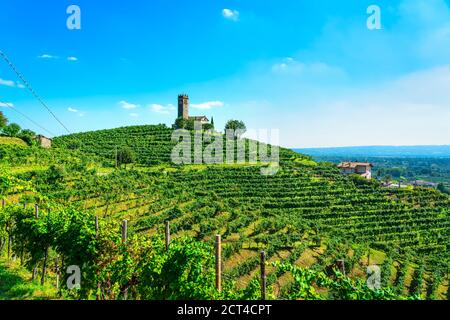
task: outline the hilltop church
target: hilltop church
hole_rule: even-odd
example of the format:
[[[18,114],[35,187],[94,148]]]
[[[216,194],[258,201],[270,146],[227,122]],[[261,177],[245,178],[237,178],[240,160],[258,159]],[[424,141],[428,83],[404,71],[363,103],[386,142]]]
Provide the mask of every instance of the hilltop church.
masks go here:
[[[205,116],[189,116],[189,96],[185,94],[182,94],[178,96],[178,118],[182,118],[186,120],[191,120],[199,122],[203,125],[204,124],[208,124],[210,123],[209,119]]]

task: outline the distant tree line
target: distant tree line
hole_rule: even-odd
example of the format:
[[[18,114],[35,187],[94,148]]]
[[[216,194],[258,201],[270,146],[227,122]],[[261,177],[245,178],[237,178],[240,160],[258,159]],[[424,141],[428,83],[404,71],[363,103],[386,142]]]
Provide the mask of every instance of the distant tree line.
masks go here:
[[[245,123],[240,120],[232,120],[227,121],[225,127],[225,131],[230,130],[234,130],[234,138],[238,138],[245,133],[247,129]],[[178,129],[195,130],[195,121],[193,118],[187,119],[180,117],[176,119],[175,124],[176,128]],[[202,124],[202,130],[215,130],[214,120],[212,118],[211,123],[206,123]]]

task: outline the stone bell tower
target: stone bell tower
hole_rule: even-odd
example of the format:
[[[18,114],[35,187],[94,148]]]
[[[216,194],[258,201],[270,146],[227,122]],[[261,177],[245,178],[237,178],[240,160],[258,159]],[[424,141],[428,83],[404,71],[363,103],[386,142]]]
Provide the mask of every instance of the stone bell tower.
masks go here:
[[[180,94],[178,97],[178,118],[183,118],[187,120],[189,119],[189,99],[188,95],[184,94]]]

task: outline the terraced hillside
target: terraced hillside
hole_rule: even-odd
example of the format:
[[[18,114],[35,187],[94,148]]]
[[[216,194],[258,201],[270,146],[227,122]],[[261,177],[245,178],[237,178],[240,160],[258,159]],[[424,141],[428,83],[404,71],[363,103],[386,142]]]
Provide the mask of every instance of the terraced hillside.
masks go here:
[[[81,133],[58,137],[54,139],[54,146],[58,148],[74,149],[79,150],[86,154],[99,156],[107,163],[114,163],[117,151],[124,147],[130,147],[134,152],[136,156],[136,160],[139,164],[146,165],[170,164],[172,151],[180,140],[175,137],[172,141],[172,134],[174,130],[169,128],[164,125],[148,125],[144,126],[135,126]],[[209,146],[219,137],[223,142],[222,148],[223,158],[226,159],[227,153],[227,149],[237,154],[239,146],[237,142],[226,139],[223,135],[215,133],[211,134],[200,134],[198,139],[202,142],[201,150],[196,149],[195,144],[197,138],[196,134],[191,132],[191,139],[192,163],[200,151],[204,151]],[[245,156],[247,161],[251,159],[250,155],[257,154],[259,150],[254,150],[250,145],[248,140],[244,139]],[[292,156],[295,152],[285,149],[281,149],[280,154],[281,159]],[[268,155],[270,155],[270,146],[268,149]],[[212,152],[213,157],[216,154]],[[259,144],[265,146],[265,144]]]
[[[73,149],[72,159],[58,157],[58,165],[40,170],[21,171],[14,175],[22,181],[31,181],[37,194],[45,196],[45,200],[18,190],[7,194],[7,202],[41,202],[43,211],[50,201],[91,211],[105,220],[114,221],[128,220],[131,234],[150,235],[163,234],[164,221],[169,221],[173,238],[190,237],[210,244],[215,234],[221,234],[224,242],[224,281],[235,281],[239,287],[246,288],[256,276],[259,264],[259,251],[265,249],[269,262],[282,261],[324,272],[338,259],[344,259],[347,272],[354,278],[365,277],[365,267],[376,264],[381,266],[383,284],[392,286],[399,294],[420,294],[428,298],[446,298],[449,289],[446,275],[449,259],[450,202],[449,197],[433,190],[418,188],[395,190],[382,188],[377,182],[341,175],[335,166],[316,162],[287,150],[281,150],[281,167],[275,176],[263,176],[260,170],[261,164],[199,165],[176,166],[170,163],[170,156],[174,143],[170,140],[171,130],[161,126],[143,126],[79,134],[55,139],[55,154],[63,154],[66,149]],[[133,149],[141,166],[126,170],[120,170],[93,164],[89,157],[93,155],[107,166],[112,164],[116,145],[120,147],[127,145]],[[268,283],[275,297],[287,298],[294,289],[292,277],[289,273],[269,267]]]

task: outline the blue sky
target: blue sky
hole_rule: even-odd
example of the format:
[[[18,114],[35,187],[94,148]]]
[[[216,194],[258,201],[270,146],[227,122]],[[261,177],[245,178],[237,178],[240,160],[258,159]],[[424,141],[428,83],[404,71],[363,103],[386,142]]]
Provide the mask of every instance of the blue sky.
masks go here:
[[[99,0],[2,0],[0,4],[0,49],[6,53],[71,132],[138,124],[172,123],[176,116],[175,106],[178,92],[188,92],[191,98],[191,114],[213,116],[217,127],[221,129],[226,121],[233,118],[241,119],[252,129],[280,129],[280,144],[291,147],[383,145],[450,144],[450,17],[449,0],[404,0],[392,1],[370,0],[327,1],[273,0],[209,1],[191,0],[131,0],[126,2]],[[0,60],[0,102],[13,105],[53,133],[62,135],[65,131],[30,94],[18,84],[16,75]],[[369,30],[366,25],[368,5],[377,4],[381,10],[382,30]],[[68,30],[66,8],[73,3],[81,8],[81,30]],[[13,121],[39,132],[46,133],[4,105],[1,110]]]

